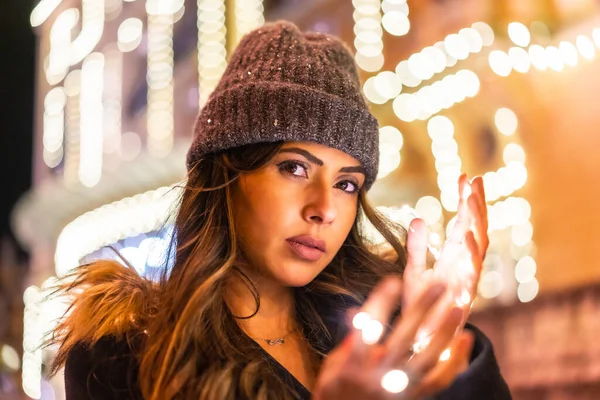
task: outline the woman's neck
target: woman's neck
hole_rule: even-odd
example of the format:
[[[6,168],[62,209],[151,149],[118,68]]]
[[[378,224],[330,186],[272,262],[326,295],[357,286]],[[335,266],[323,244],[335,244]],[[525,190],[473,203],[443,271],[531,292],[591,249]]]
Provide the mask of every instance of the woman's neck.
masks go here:
[[[225,294],[227,304],[234,317],[245,317],[254,314],[251,318],[244,319],[238,318],[237,322],[247,335],[254,338],[272,339],[282,337],[292,330],[297,328],[297,324],[293,289],[282,285],[264,276],[252,276],[251,279],[257,290],[260,300],[260,306],[255,315],[257,303],[247,284],[238,277],[231,278],[226,287]]]

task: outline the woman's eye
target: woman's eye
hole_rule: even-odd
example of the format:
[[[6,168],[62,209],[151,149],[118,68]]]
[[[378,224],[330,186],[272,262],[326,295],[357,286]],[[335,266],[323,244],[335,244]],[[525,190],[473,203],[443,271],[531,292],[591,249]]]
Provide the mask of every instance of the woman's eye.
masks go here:
[[[307,168],[299,162],[289,161],[285,161],[277,165],[280,171],[294,176],[303,177],[307,178]]]
[[[359,190],[358,184],[355,183],[351,181],[346,180],[338,183],[338,187],[344,191],[351,194],[357,193]]]

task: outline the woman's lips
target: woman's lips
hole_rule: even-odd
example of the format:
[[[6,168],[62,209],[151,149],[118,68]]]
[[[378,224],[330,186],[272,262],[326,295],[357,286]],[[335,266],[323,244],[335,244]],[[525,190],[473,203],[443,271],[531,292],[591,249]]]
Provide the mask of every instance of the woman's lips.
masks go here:
[[[310,246],[302,242],[300,242],[290,239],[285,240],[294,254],[300,258],[304,260],[313,262],[318,260],[322,257],[324,253],[321,249]]]
[[[307,235],[300,235],[288,238],[287,240],[299,243],[309,247],[315,248],[323,252],[326,252],[326,244],[324,240],[317,239],[310,235],[306,234]]]

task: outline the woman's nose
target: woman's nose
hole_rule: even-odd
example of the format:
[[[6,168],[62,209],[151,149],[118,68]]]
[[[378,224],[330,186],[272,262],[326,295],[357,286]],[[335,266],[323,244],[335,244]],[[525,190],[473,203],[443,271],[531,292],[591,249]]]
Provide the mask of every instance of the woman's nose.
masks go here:
[[[328,225],[334,222],[337,215],[337,211],[332,188],[324,185],[322,185],[323,187],[316,188],[310,196],[304,209],[304,218],[309,222]]]

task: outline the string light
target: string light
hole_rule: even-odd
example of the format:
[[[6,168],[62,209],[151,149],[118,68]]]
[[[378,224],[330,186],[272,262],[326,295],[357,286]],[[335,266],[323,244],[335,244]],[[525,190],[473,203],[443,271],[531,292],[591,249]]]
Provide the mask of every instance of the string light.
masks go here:
[[[172,151],[174,140],[174,122],[173,109],[174,105],[173,56],[173,33],[174,15],[183,5],[183,0],[147,0],[146,7],[148,14],[148,43],[147,70],[148,92],[147,121],[147,147],[150,154],[155,157],[165,157]]]
[[[117,34],[118,40],[118,46],[120,51],[125,52],[129,52],[134,50],[138,47],[141,42],[143,35],[143,23],[140,19],[136,18],[129,18],[120,23]]]
[[[81,70],[77,69],[70,72],[65,79],[65,88],[67,96],[65,145],[64,166],[63,170],[65,182],[68,186],[73,185],[79,181],[80,139],[80,125],[81,121],[80,104],[81,82]]]
[[[58,7],[62,2],[62,0],[40,0],[31,13],[30,18],[30,23],[32,27],[36,27],[42,25],[48,18]]]
[[[404,371],[400,370],[391,370],[383,376],[381,384],[383,388],[387,391],[391,393],[400,393],[404,391],[408,387],[409,381],[408,375]]]
[[[511,136],[516,132],[518,125],[518,121],[515,113],[511,110],[507,108],[501,108],[496,111],[494,119],[496,127],[499,132],[506,136]]]
[[[64,79],[70,66],[71,38],[71,34],[79,19],[79,10],[75,8],[71,8],[61,12],[56,19],[50,31],[50,50],[46,59],[45,72],[47,82],[51,85],[55,85]]]
[[[394,112],[398,118],[406,122],[411,122],[417,119],[425,120],[444,109],[450,108],[454,104],[461,102],[467,98],[473,97],[479,92],[480,82],[478,76],[470,70],[461,70],[459,72],[445,76],[442,80],[436,82],[429,86],[424,86],[416,92],[412,94],[408,94],[404,93],[395,98],[393,102],[393,108]]]
[[[56,277],[50,277],[43,282],[41,287],[33,286],[26,288],[23,296],[25,308],[23,322],[23,350],[22,373],[22,386],[25,393],[31,398],[41,399],[42,371],[42,344],[44,336],[49,332],[54,331],[59,321],[68,309],[68,299],[64,297],[49,297],[57,282]]]
[[[539,70],[546,70],[548,67],[548,60],[547,60],[545,48],[539,45],[535,44],[529,47],[528,54],[532,65]]]
[[[364,329],[369,321],[371,320],[371,318],[369,314],[365,312],[358,312],[353,319],[353,325],[355,329],[360,330]]]
[[[557,47],[553,46],[547,46],[546,49],[546,55],[548,62],[548,66],[553,70],[559,72],[564,69],[564,62],[563,57],[560,51]]]
[[[504,200],[496,202],[488,208],[489,224],[489,232],[510,229],[511,247],[522,248],[532,247],[533,227],[530,221],[531,211],[531,206],[525,199],[516,197],[508,197]],[[527,170],[525,166],[526,157],[525,152],[521,146],[513,141],[506,144],[503,153],[504,166],[495,172],[488,172],[483,177],[487,201],[494,201],[503,196],[508,196],[524,186],[527,180]],[[515,269],[515,276],[519,284],[517,290],[517,297],[522,302],[527,302],[532,300],[536,297],[540,287],[535,277],[535,262],[529,254],[524,254],[518,257]],[[514,112],[507,108],[501,108],[496,112],[495,121],[498,131],[512,138],[518,127],[518,121]],[[489,275],[493,270],[482,275],[482,282],[480,291],[490,298],[500,295],[502,284],[501,278],[495,275]]]
[[[198,70],[200,99],[199,100],[201,109],[210,95],[215,88],[226,67],[227,63],[226,59],[227,53],[226,44],[225,5],[224,0],[197,0],[197,7],[198,33]]]
[[[104,75],[105,57],[100,53],[92,53],[83,61],[81,76],[80,110],[81,114],[80,118],[80,147],[79,170],[79,179],[82,184],[88,187],[93,187],[99,182],[102,174],[103,158],[103,127],[104,109],[102,100],[104,84]]]
[[[369,345],[377,343],[381,337],[383,333],[384,328],[381,322],[373,319],[369,319],[371,320],[367,321],[361,331],[362,333],[362,339],[364,343]]]
[[[184,5],[184,0],[146,0],[145,8],[148,15],[173,15],[179,11]]]
[[[389,33],[395,36],[402,36],[407,34],[410,29],[410,22],[408,18],[409,8],[406,0],[383,0],[381,4],[383,15],[381,22],[384,29]]]
[[[429,226],[435,225],[442,219],[443,215],[442,205],[438,199],[432,196],[423,196],[416,202],[415,209],[418,214],[425,222]]]
[[[353,0],[354,12],[353,14],[355,39],[354,44],[357,51],[355,58],[358,66],[365,71],[370,72],[377,72],[382,68],[384,63],[383,48],[383,42],[382,38],[383,34],[381,10],[381,5],[380,0]]]
[[[592,32],[592,37],[594,42],[597,48],[598,47],[600,50],[600,28],[594,28],[594,30]]]
[[[487,23],[479,21],[472,24],[472,28],[476,30],[481,36],[483,41],[483,46],[490,46],[494,43],[495,37],[494,31]]]
[[[529,71],[531,66],[531,62],[527,50],[520,47],[513,47],[509,49],[508,56],[510,60],[512,68],[516,71],[521,73],[525,73]]]
[[[486,271],[482,273],[481,279],[478,285],[478,293],[484,298],[491,299],[499,296],[502,292],[504,285],[502,276],[499,271],[494,270],[492,271]]]
[[[501,201],[497,201],[488,207],[489,232],[501,231],[514,226],[527,224],[531,214],[531,205],[523,198],[510,196]]]
[[[60,277],[69,271],[79,266],[82,258],[101,248],[115,243],[128,237],[157,230],[164,224],[168,216],[168,212],[176,202],[180,193],[180,189],[171,187],[161,187],[161,188],[108,204],[82,215],[66,225],[58,237],[55,256],[56,275]],[[92,230],[95,235],[89,235]]]
[[[263,25],[265,21],[264,14],[264,6],[262,0],[235,0],[236,36],[236,44],[246,34],[255,29]]]
[[[495,72],[497,75],[505,77],[509,75],[512,70],[512,64],[509,55],[505,52],[501,50],[495,50],[490,53],[488,58],[489,64],[493,72]]]
[[[524,151],[522,147],[515,143],[510,143],[505,146],[503,153],[503,159],[506,165],[512,162],[518,162],[524,165],[526,156]]]
[[[47,94],[44,101],[43,130],[43,159],[47,166],[54,168],[59,164],[63,157],[64,150],[63,146],[65,110],[67,99],[66,93],[64,87],[57,87],[50,90]]]
[[[471,54],[476,54],[482,51],[484,47],[491,46],[494,41],[494,35],[489,25],[482,22],[476,22],[470,27],[461,29],[458,33],[448,35],[444,40],[427,47],[416,53],[412,54],[409,58],[398,63],[395,70],[400,80],[402,85],[409,87],[416,87],[420,85],[422,81],[428,80],[437,74],[441,73],[446,69],[455,65],[458,60],[465,60]]]
[[[40,346],[42,339],[40,324],[40,289],[35,286],[30,286],[25,290],[24,295],[25,308],[23,318],[24,327],[23,338],[22,380],[22,387],[26,395],[37,400],[41,397],[41,385],[42,377],[41,373],[42,367],[42,352]]]
[[[398,76],[394,72],[388,71],[384,71],[377,74],[377,75],[366,80],[363,87],[363,91],[368,100],[376,104],[383,104],[389,100],[398,96],[402,90],[402,84]]]
[[[123,0],[105,0],[105,15],[106,21],[110,21],[116,19],[120,14],[123,8]]]
[[[438,115],[428,121],[428,133],[432,140],[432,152],[438,172],[438,185],[440,189],[441,204],[447,211],[457,211],[459,201],[457,181],[461,173],[461,161],[457,153],[458,145],[453,137],[454,125],[447,117]],[[489,232],[510,228],[510,235],[513,245],[519,247],[529,246],[532,241],[533,227],[530,221],[531,207],[524,198],[507,197],[506,200],[496,202],[488,207],[489,223]],[[486,194],[486,201],[494,201],[507,196],[525,185],[527,178],[527,171],[525,167],[525,153],[522,147],[516,143],[512,142],[506,145],[503,154],[505,166],[496,171],[487,172],[483,177]],[[494,298],[502,292],[502,276],[496,271],[483,270],[478,292],[487,298]],[[441,210],[434,202],[435,198],[421,198],[417,204],[416,212],[423,216],[428,224],[437,224],[441,218]],[[510,109],[502,108],[496,113],[495,120],[498,128],[504,135],[514,135],[518,125],[516,115]],[[533,277],[525,283],[520,283],[517,294],[520,301],[530,301],[536,296],[539,286]],[[467,304],[471,299],[469,294],[464,292],[459,300]],[[456,218],[453,218],[446,226],[447,234],[451,231]],[[432,204],[429,210],[424,206],[428,203]]]
[[[454,125],[448,117],[439,115],[428,120],[427,128],[429,135],[432,140],[432,153],[436,161],[436,168],[438,172],[437,184],[440,190],[441,205],[447,210],[453,212],[457,212],[459,199],[458,192],[458,179],[461,174],[461,167],[462,163],[458,154],[458,145],[454,137]]]
[[[519,22],[511,22],[508,26],[508,34],[510,39],[518,46],[525,47],[529,45],[531,37],[531,35],[527,27],[523,24]]]
[[[532,301],[536,297],[539,292],[539,283],[536,278],[532,278],[532,279],[526,282],[519,284],[517,288],[517,294],[520,301],[524,303]]]
[[[595,49],[594,44],[590,38],[584,35],[579,35],[576,39],[576,45],[579,52],[585,59],[590,60],[594,59],[595,55]]]
[[[122,118],[122,95],[123,55],[113,43],[105,51],[105,57],[106,61],[105,70],[104,99],[104,153],[109,154],[117,154],[120,152],[121,140]]]
[[[414,208],[404,204],[402,207],[393,207],[377,206],[376,210],[390,220],[408,229],[410,222],[418,215]],[[387,241],[376,228],[369,222],[367,218],[363,216],[360,220],[361,232],[361,236],[374,246],[384,245]]]
[[[571,42],[567,41],[562,41],[559,45],[559,50],[561,54],[564,64],[571,66],[575,66],[578,62],[579,54],[576,47]]]
[[[19,356],[15,349],[11,346],[7,344],[3,344],[1,348],[0,355],[0,359],[7,368],[13,372],[17,371],[20,367],[20,361]]]
[[[91,53],[100,41],[103,35],[105,20],[105,5],[104,0],[82,0],[82,23],[79,35],[72,41],[70,51],[70,65],[75,65],[79,63]]]
[[[396,128],[392,126],[384,126],[379,129],[379,142],[380,158],[379,169],[377,179],[383,178],[396,169],[397,169],[401,161],[401,157],[400,152],[403,145],[403,137],[400,131]]]
[[[472,71],[464,70],[453,75],[449,75],[430,86],[426,86],[413,94],[400,94],[394,97],[394,94],[401,92],[402,86],[414,87],[442,72],[447,68],[455,65],[458,59],[465,60],[469,54],[482,51],[483,46],[490,46],[494,40],[493,32],[489,26],[482,22],[476,22],[469,28],[462,28],[458,34],[448,35],[445,40],[423,49],[397,64],[395,72],[397,77],[392,78],[387,70],[365,81],[363,91],[368,100],[376,104],[383,104],[389,100],[394,98],[394,112],[402,121],[411,122],[417,119],[427,119],[443,109],[474,95],[478,92],[480,83],[478,77]],[[461,78],[462,82],[457,82],[455,78]]]
[[[543,46],[538,44],[530,44],[531,36],[528,29],[522,23],[511,22],[508,27],[509,36],[513,43],[519,47],[510,47],[507,53],[501,50],[493,50],[489,56],[489,65],[496,74],[502,76],[508,76],[513,69],[518,72],[525,73],[533,67],[541,71],[549,69],[559,72],[566,67],[574,67],[580,62],[580,56],[587,61],[595,58],[596,47],[600,48],[600,28],[595,28],[592,32],[591,37],[581,34],[576,37],[574,41],[563,40],[556,45]]]
[[[518,283],[525,283],[535,279],[536,269],[537,271],[537,266],[535,261],[531,256],[526,256],[519,260],[515,267],[515,277]]]

